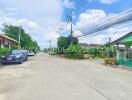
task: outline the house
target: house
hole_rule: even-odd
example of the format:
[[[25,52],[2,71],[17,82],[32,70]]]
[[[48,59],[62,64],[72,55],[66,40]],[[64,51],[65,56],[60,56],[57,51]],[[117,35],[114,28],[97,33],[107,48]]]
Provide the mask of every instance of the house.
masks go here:
[[[1,33],[0,34],[0,48],[4,48],[5,47],[10,49],[11,45],[17,45],[18,44],[18,40],[17,42],[16,40],[5,35]]]
[[[119,64],[124,65],[131,66],[132,68],[132,32],[129,33],[116,40],[111,43],[111,44],[116,45],[117,45],[117,54],[116,58]],[[120,45],[124,45],[124,48],[120,48]]]

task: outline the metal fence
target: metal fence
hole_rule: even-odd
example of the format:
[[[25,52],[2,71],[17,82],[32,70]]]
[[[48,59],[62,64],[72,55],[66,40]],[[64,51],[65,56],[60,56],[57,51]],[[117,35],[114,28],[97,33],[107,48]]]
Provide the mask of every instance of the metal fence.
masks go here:
[[[132,68],[132,49],[129,49],[125,51],[117,51],[117,60],[119,64],[124,65],[131,66]]]

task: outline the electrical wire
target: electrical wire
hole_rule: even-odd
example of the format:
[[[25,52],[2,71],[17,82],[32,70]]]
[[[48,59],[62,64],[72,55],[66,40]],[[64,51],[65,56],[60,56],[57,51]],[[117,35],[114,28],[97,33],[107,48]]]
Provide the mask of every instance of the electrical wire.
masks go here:
[[[99,32],[100,34],[104,34],[105,32],[102,32],[102,31],[105,31],[105,30],[101,30],[101,31],[96,32],[92,34],[88,34],[87,36],[89,36],[89,38],[93,37],[93,36],[99,35]],[[125,27],[132,26],[132,23],[129,24],[127,25],[123,25],[119,27],[119,26],[116,25],[113,26],[111,28],[113,27],[118,27],[118,29],[120,29]],[[87,37],[86,36],[84,37],[84,36],[77,36],[78,38],[88,38],[88,37]],[[105,37],[104,39],[106,39]],[[118,31],[117,31],[118,32]],[[102,32],[102,33],[101,32]]]
[[[121,16],[117,15],[117,16],[115,16],[113,18],[107,20],[107,21],[104,22],[103,24],[101,23],[101,24],[97,24],[93,26],[88,28],[88,30],[92,30],[92,29],[95,29],[95,27],[99,26],[99,25],[103,25],[105,23],[105,24],[111,21],[111,20],[119,17],[119,18],[122,18],[122,16],[126,15],[129,12],[132,14],[132,9],[128,10],[122,13],[120,13]],[[89,33],[89,31],[85,33],[84,33],[84,35],[81,36],[85,36],[93,33],[93,32]],[[114,25],[124,22],[124,21],[118,22],[118,23],[116,23]],[[95,31],[99,31],[107,28],[100,29]],[[113,26],[113,25],[109,25],[108,27]],[[124,15],[122,15],[124,13]],[[80,35],[79,37],[81,37]],[[131,12],[130,11],[131,11]],[[132,16],[132,15],[131,16]],[[88,34],[89,33],[89,34]]]
[[[117,18],[120,18],[118,20],[124,19],[122,17],[129,13],[129,12],[132,13],[132,9],[129,9],[121,13],[119,14],[121,15],[117,15],[110,19],[105,20],[101,23],[100,23],[88,28],[88,30],[90,30],[94,29],[100,25],[102,25],[109,24],[107,23],[111,21],[112,23],[112,19],[113,20]],[[86,3],[86,0],[84,3],[84,0],[82,0],[79,5],[78,8],[78,9],[83,5],[85,5],[89,2]],[[86,36],[93,33],[94,32],[90,33],[88,32],[90,31],[87,32],[83,35],[81,36]],[[118,23],[114,23],[117,24],[124,22],[125,21],[119,21]],[[103,30],[101,29],[96,29],[96,31],[98,31]],[[114,24],[108,26],[106,27],[109,27],[114,26],[112,25]],[[77,10],[77,7],[76,10],[78,11],[80,10]],[[104,29],[106,28],[102,28]],[[81,37],[80,35],[79,37]],[[83,6],[83,7],[84,7],[85,6]],[[87,34],[88,33],[90,34]]]
[[[75,4],[75,8],[71,10],[68,12],[67,12],[66,17],[67,19],[67,16],[72,14],[74,11],[74,13],[78,13],[80,11],[86,6],[89,1],[87,0],[82,0],[77,4],[79,5]]]

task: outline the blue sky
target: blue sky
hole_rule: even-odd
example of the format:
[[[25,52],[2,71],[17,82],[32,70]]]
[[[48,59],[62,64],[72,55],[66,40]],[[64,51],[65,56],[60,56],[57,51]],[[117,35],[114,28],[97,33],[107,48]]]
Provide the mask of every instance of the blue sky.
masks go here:
[[[93,24],[93,26],[97,25],[102,22],[108,21],[108,19],[112,19],[114,17],[119,14],[122,15],[123,15],[123,12],[129,9],[131,9],[132,1],[128,0],[64,0],[66,5],[67,3],[68,5],[68,1],[71,5],[71,7],[69,7],[65,8],[63,13],[62,20],[66,21],[66,17],[67,12],[73,11],[75,16],[73,24],[74,24],[75,30],[76,31],[80,34],[83,34],[89,31],[88,28],[92,26]],[[131,31],[132,26],[131,22],[132,23],[130,19],[128,22],[125,22],[108,28],[98,32],[96,32],[96,35],[92,36],[88,36],[80,38],[80,42],[92,43],[103,43],[103,44],[107,41],[106,38],[109,38],[110,35],[113,40],[114,40],[126,34]],[[126,19],[129,18],[131,19],[132,15],[131,15],[126,18],[127,17],[121,17]],[[117,18],[116,20],[113,20],[113,22],[120,22],[118,21],[121,20]],[[111,34],[115,32],[117,31],[116,35],[112,36]],[[85,2],[84,4],[80,4],[81,1]],[[119,31],[119,28],[120,26],[124,26],[123,28],[121,27]],[[93,39],[98,40],[95,42],[93,40]],[[111,20],[109,23],[110,25],[112,22]],[[95,28],[92,30],[96,30],[96,26]],[[82,6],[78,7],[78,5],[80,5]],[[109,24],[105,24],[105,26],[107,25]],[[79,31],[79,32],[77,31],[78,29]],[[65,31],[64,34],[66,33]],[[122,20],[124,20],[123,18]],[[76,9],[78,10],[75,10]]]
[[[105,19],[111,18],[128,9],[131,8],[132,2],[131,0],[0,0],[0,27],[2,28],[2,23],[7,23],[15,25],[22,25],[22,26],[26,31],[29,35],[31,35],[33,39],[37,41],[42,48],[50,46],[49,45],[49,40],[52,40],[52,45],[55,46],[56,44],[57,38],[60,36],[66,36],[70,34],[66,31],[61,31],[57,30],[58,27],[65,28],[63,29],[69,30],[69,24],[67,24],[65,19],[68,12],[74,9],[74,19],[73,26],[75,35],[80,35],[84,34],[91,25],[95,25],[103,21],[105,21]],[[93,43],[103,43],[105,42],[104,38],[106,38],[115,31],[118,31],[117,36],[112,36],[118,38],[119,37],[125,34],[130,31],[132,31],[131,23],[132,23],[130,20],[129,22],[120,24],[117,26],[111,27],[100,32],[97,32],[95,36],[91,36],[83,38],[79,38],[80,42]],[[87,3],[84,7],[81,6],[81,10],[77,9],[78,7],[82,1]],[[125,25],[130,24],[125,27],[121,28],[120,31],[118,30],[120,26]],[[98,37],[97,42],[93,41],[92,40],[97,38]],[[75,9],[76,9],[78,10],[76,12]],[[92,37],[91,41],[90,39]]]
[[[104,10],[107,14],[112,13],[120,13],[120,12],[128,9],[131,8],[132,4],[132,1],[130,0],[102,0],[103,1],[114,1],[110,3],[101,3],[101,0],[93,0],[89,1],[91,0],[69,0],[71,2],[74,2],[75,9],[78,9],[74,12],[78,12],[76,13],[77,17],[79,14],[84,12],[89,9],[100,9]],[[74,8],[70,9],[72,8],[65,8],[63,14],[64,16],[61,17],[67,16],[64,14],[68,14],[66,13],[72,10],[74,10]],[[82,1],[86,3],[84,5],[82,2]],[[82,10],[79,9],[81,8]],[[69,1],[67,0],[65,0],[67,1]]]

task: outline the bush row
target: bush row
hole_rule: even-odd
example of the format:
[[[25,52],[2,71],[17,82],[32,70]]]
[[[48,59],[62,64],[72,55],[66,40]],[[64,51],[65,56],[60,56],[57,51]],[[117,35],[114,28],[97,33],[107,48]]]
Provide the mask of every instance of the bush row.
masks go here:
[[[7,48],[0,48],[0,57],[4,55],[8,52],[9,52],[9,49]]]

